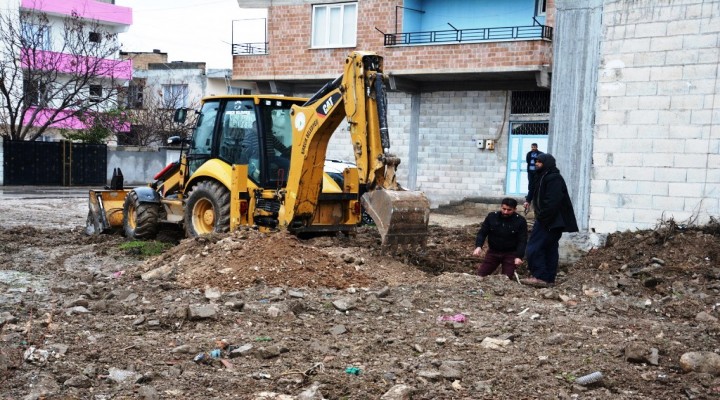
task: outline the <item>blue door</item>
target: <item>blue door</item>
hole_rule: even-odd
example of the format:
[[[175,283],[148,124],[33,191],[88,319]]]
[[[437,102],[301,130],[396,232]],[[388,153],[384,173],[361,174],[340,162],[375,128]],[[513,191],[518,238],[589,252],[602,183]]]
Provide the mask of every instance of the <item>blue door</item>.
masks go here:
[[[528,185],[526,155],[531,149],[531,143],[538,143],[538,149],[543,152],[547,152],[548,134],[548,121],[532,121],[532,122],[520,121],[510,122],[510,128],[508,152],[508,160],[505,191],[507,195],[516,196],[526,196],[528,189]]]

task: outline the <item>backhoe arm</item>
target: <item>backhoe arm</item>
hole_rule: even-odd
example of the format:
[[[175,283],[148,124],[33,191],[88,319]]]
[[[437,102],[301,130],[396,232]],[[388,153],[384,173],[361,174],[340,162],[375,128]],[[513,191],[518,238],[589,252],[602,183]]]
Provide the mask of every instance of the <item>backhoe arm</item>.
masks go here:
[[[404,243],[425,243],[429,213],[429,202],[422,192],[405,191],[398,186],[394,172],[400,160],[387,152],[390,146],[387,123],[385,86],[382,71],[382,56],[368,52],[353,52],[346,59],[343,75],[325,86],[302,106],[293,106],[291,119],[293,126],[293,145],[290,171],[286,188],[284,224],[291,228],[308,225],[313,217],[321,190],[324,162],[329,141],[343,118],[347,119],[360,183],[367,191],[362,200],[366,210],[376,223],[383,239],[383,244]]]

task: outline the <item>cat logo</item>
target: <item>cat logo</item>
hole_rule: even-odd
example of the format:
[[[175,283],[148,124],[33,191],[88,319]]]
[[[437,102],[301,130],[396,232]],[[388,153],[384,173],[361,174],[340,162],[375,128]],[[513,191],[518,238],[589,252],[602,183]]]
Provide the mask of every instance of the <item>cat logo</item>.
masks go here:
[[[335,93],[325,101],[321,105],[316,108],[317,115],[321,118],[325,118],[329,112],[333,109],[341,98],[341,93]]]

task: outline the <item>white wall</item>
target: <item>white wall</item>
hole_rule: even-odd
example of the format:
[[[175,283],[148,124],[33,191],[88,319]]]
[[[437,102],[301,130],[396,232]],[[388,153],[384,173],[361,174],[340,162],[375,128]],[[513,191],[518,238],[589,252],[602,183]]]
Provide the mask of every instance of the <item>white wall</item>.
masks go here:
[[[600,232],[654,227],[661,218],[673,218],[677,223],[697,217],[700,224],[720,215],[720,80],[720,0],[677,0],[660,2],[653,0],[605,0],[602,19],[604,36],[601,43],[601,59],[598,73],[597,102],[592,159],[593,163],[590,202],[590,227]]]

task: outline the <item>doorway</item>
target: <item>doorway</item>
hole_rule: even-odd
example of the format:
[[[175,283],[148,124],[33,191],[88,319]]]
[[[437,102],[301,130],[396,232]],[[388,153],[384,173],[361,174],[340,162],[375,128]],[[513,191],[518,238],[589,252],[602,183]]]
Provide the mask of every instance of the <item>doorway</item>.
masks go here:
[[[549,125],[547,121],[515,121],[510,123],[510,128],[508,152],[508,160],[505,191],[507,195],[516,196],[523,196],[527,195],[528,185],[526,155],[530,150],[532,143],[537,143],[539,151],[547,152],[548,136]]]

